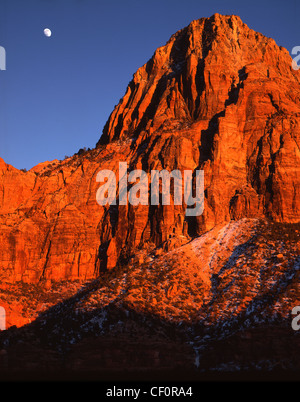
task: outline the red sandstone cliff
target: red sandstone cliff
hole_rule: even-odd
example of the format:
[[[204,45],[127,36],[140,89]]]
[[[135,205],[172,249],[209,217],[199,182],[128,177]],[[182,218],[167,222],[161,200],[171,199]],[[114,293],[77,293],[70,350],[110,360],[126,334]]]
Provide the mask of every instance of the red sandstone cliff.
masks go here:
[[[66,159],[42,164],[24,173],[0,161],[0,281],[20,281],[35,283],[43,279],[86,279],[96,277],[102,269],[113,268],[119,259],[127,258],[137,248],[163,244],[165,249],[184,243],[192,236],[199,235],[221,223],[246,217],[267,217],[280,222],[300,222],[300,151],[300,91],[299,72],[292,69],[290,54],[271,39],[248,28],[238,17],[215,14],[210,18],[203,18],[192,23],[172,36],[165,46],[160,47],[149,61],[135,73],[124,96],[111,114],[95,149]],[[205,212],[197,218],[185,218],[185,206],[122,206],[100,207],[95,200],[98,184],[95,177],[101,168],[117,171],[119,161],[127,161],[130,169],[141,168],[148,172],[152,169],[203,169],[205,173]]]

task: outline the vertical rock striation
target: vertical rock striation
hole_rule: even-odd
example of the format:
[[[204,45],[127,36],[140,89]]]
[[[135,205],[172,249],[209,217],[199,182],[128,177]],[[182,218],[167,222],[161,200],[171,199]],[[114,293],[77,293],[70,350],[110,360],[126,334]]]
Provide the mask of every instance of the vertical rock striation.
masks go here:
[[[102,270],[113,267],[137,248],[164,244],[165,250],[187,241],[192,236],[199,235],[221,223],[246,217],[266,217],[279,222],[299,223],[300,213],[300,89],[299,72],[292,69],[290,56],[286,49],[277,46],[274,40],[252,30],[237,17],[217,15],[196,20],[172,36],[165,46],[158,48],[151,59],[135,73],[123,97],[110,115],[95,149],[77,154],[61,162],[44,163],[24,173],[8,165],[0,158],[0,280],[36,282],[41,280],[86,279],[96,276]],[[95,179],[99,170],[110,169],[118,174],[118,161],[127,161],[130,170],[137,168],[149,173],[151,169],[186,170],[204,169],[205,175],[205,205],[203,214],[195,218],[186,218],[184,206],[119,205],[102,207],[96,203],[96,193],[99,186]]]

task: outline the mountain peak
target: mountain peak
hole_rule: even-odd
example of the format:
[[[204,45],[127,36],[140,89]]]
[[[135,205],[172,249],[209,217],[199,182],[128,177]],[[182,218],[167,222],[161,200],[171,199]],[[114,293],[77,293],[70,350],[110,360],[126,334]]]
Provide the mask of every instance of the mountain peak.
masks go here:
[[[232,102],[233,92],[241,88],[242,83],[260,80],[272,82],[274,78],[288,80],[299,84],[299,78],[291,67],[291,58],[286,50],[277,46],[274,40],[250,29],[238,16],[232,15],[225,16],[217,13],[208,18],[202,18],[191,22],[187,27],[180,30],[172,36],[165,45],[158,48],[152,57],[147,63],[137,70],[128,86],[125,94],[112,113],[104,128],[102,136],[97,145],[104,144],[114,140],[138,137],[142,133],[150,133],[156,130],[172,130],[181,126],[185,128],[196,121],[203,120],[210,120],[217,114],[223,112]]]
[[[267,218],[280,222],[297,223],[300,219],[300,132],[300,96],[299,73],[291,68],[291,58],[286,50],[277,46],[274,40],[252,30],[237,17],[215,14],[211,17],[196,20],[173,35],[165,45],[158,48],[148,62],[136,71],[123,97],[110,116],[96,149],[75,155],[65,161],[43,165],[26,173],[16,170],[0,173],[0,204],[2,215],[1,241],[9,255],[4,254],[0,264],[15,278],[35,281],[44,278],[92,277],[101,271],[112,268],[136,249],[145,247],[150,243],[169,249],[231,220]],[[119,162],[127,161],[130,170],[137,168],[148,173],[152,170],[204,170],[204,210],[202,215],[190,219],[185,214],[185,205],[137,205],[100,207],[95,200],[99,185],[96,179],[100,167],[117,173]],[[25,253],[23,244],[30,244],[32,248]]]
[[[7,326],[24,325],[20,330],[10,328],[0,334],[0,372],[15,378],[17,368],[27,373],[34,369],[41,372],[69,370],[70,375],[94,372],[101,379],[112,368],[115,381],[122,367],[136,379],[142,370],[149,379],[149,369],[157,368],[158,378],[168,366],[172,373],[180,368],[189,375],[195,365],[201,369],[194,372],[197,379],[204,373],[236,370],[247,375],[254,369],[261,375],[262,369],[299,368],[298,359],[291,359],[291,351],[299,350],[299,340],[290,327],[292,307],[299,305],[300,239],[300,73],[291,68],[291,56],[272,40],[248,28],[239,17],[215,14],[209,18],[198,19],[173,35],[165,45],[157,49],[151,59],[135,73],[124,96],[110,116],[96,149],[79,152],[61,161],[44,162],[25,173],[0,160],[0,304],[6,311]],[[144,169],[148,178],[154,170],[204,171],[204,210],[200,216],[187,216],[186,205],[175,202],[175,186],[173,182],[169,205],[145,203],[120,202],[122,190],[133,189],[127,182],[115,186],[113,204],[99,205],[96,198],[101,185],[99,172],[114,178],[120,177],[120,163],[124,160],[129,169]],[[152,183],[147,183],[150,196]]]

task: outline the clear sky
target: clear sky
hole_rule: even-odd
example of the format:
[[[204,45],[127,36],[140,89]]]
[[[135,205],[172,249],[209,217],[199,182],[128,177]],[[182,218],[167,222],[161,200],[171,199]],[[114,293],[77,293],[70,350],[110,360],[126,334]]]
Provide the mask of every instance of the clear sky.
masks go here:
[[[215,13],[239,15],[249,27],[275,39],[277,44],[285,47],[290,53],[294,46],[300,45],[300,0],[251,0],[247,1],[235,0],[113,0],[0,0],[0,45],[6,49],[6,71],[0,71],[0,157],[16,167],[29,169],[40,162],[63,158],[67,155],[72,155],[82,147],[93,148],[101,135],[103,127],[114,107],[123,95],[134,72],[152,56],[156,48],[165,44],[171,35],[195,19],[210,16]],[[48,39],[42,31],[47,27],[51,29],[53,35]]]

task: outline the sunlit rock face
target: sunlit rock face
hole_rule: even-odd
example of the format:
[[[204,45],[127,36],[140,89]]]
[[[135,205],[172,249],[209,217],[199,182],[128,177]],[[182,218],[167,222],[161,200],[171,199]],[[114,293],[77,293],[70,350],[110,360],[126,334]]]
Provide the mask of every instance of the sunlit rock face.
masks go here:
[[[0,277],[2,281],[37,283],[41,280],[84,279],[93,278],[106,269],[113,269],[118,262],[125,261],[139,249],[162,246],[166,252],[189,240],[231,220],[266,217],[275,221],[297,223],[300,216],[300,154],[299,149],[300,95],[299,72],[292,69],[292,60],[287,50],[277,46],[274,40],[250,29],[238,17],[215,14],[211,17],[193,21],[190,25],[174,34],[165,45],[157,49],[152,58],[134,74],[125,94],[110,116],[95,149],[77,154],[64,160],[43,163],[27,172],[20,171],[0,160]],[[151,170],[204,170],[205,201],[203,215],[186,218],[184,205],[119,205],[102,207],[95,201],[99,183],[95,180],[100,169],[110,169],[118,175],[119,161],[127,162],[129,170],[142,169],[149,174]]]

